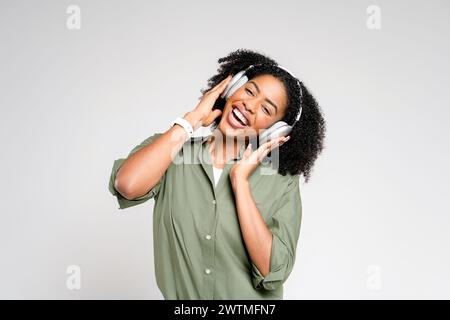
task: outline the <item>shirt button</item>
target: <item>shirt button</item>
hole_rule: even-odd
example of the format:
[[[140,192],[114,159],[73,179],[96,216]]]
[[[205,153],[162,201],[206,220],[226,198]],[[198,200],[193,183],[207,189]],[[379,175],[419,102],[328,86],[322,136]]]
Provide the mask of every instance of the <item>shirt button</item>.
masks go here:
[[[206,267],[205,272],[206,274],[210,274],[211,272],[211,270],[207,268]]]
[[[204,237],[208,240],[211,240],[212,236],[211,238],[211,235],[208,234]]]
[[[216,200],[212,200],[212,203],[215,205],[216,204]]]

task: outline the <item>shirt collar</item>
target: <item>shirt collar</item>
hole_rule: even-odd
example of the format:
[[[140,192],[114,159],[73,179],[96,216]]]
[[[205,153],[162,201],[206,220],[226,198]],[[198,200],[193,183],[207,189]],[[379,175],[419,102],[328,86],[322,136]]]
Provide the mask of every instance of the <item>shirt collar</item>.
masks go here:
[[[208,135],[210,136],[205,136],[201,138],[201,142],[197,151],[197,160],[200,162],[203,169],[206,173],[208,177],[213,188],[214,192],[222,187],[221,186],[220,179],[217,187],[214,187],[214,181],[212,161],[208,148],[208,143],[212,137],[212,135]],[[239,150],[237,157],[229,160],[224,166],[224,173],[229,172],[232,166],[239,161],[242,157],[246,147],[243,143]]]
[[[212,136],[213,135],[208,135],[210,136],[205,136],[202,138],[201,149],[205,151],[207,151],[208,142],[211,140]],[[244,151],[245,153],[246,145],[244,144],[242,144],[239,149],[237,157],[233,158],[232,158],[228,161],[237,160],[241,160],[243,156]]]

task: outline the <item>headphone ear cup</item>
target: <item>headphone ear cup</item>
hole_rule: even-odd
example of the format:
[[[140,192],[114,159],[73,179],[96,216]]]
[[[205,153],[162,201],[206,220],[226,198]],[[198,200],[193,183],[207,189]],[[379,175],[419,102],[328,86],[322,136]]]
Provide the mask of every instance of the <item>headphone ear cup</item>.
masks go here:
[[[259,135],[259,141],[260,145],[272,139],[276,138],[280,136],[284,136],[290,133],[291,132],[293,127],[287,124],[286,122],[282,121],[278,121],[264,131]]]
[[[245,73],[245,70],[241,70],[243,71],[240,71],[232,77],[226,88],[221,95],[221,97],[227,99],[231,96],[234,91],[230,94],[230,91],[234,86],[242,77]]]
[[[231,95],[232,95],[241,87],[248,81],[248,77],[245,75],[242,76],[242,77],[238,79],[234,85],[229,89],[226,95],[226,99],[228,100]]]

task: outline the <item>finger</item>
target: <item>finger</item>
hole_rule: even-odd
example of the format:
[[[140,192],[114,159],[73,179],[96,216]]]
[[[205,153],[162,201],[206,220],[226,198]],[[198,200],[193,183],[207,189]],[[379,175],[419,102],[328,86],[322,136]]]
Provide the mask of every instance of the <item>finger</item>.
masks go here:
[[[290,136],[286,137],[282,137],[279,139],[275,139],[277,140],[273,141],[273,145],[272,143],[269,148],[269,152],[270,152],[274,149],[281,146],[282,145],[291,138],[290,137]]]
[[[243,157],[244,159],[248,159],[252,152],[251,143],[249,143],[245,151],[244,152]]]
[[[269,140],[271,141],[266,142],[259,146],[257,150],[254,153],[254,159],[258,161],[260,161],[260,160],[263,155],[273,142],[273,140]]]
[[[284,138],[284,136],[279,136],[281,137],[274,138],[262,144],[258,150],[260,152],[267,150],[271,151],[270,150],[274,144],[278,143],[278,142],[283,140]]]
[[[287,142],[290,138],[290,136],[285,137],[282,141],[281,140],[280,146]]]
[[[285,138],[284,136],[281,136],[268,141],[264,143],[259,147],[255,153],[255,156],[258,162],[261,162],[267,154],[273,150],[277,144]]]
[[[228,84],[232,77],[230,74],[229,76],[224,79],[220,82],[212,89],[209,91],[212,93],[220,93],[225,89],[227,84]]]
[[[229,75],[221,81],[216,87],[219,87],[224,86],[231,80],[232,76],[233,75]]]
[[[253,159],[252,160],[257,162],[260,163],[264,158],[272,149],[273,145],[274,145],[278,142],[279,138],[275,138],[262,144],[252,155]]]
[[[222,111],[218,109],[214,109],[216,110],[211,111],[207,118],[204,121],[205,125],[203,126],[207,126],[209,125],[218,117],[222,114]]]
[[[214,91],[225,85],[231,78],[231,75],[228,76],[222,80],[211,89],[210,91]]]
[[[265,150],[261,156],[261,160],[259,161],[263,161],[264,157],[266,156],[275,149],[280,147],[281,146],[287,141],[290,139],[290,136],[286,136],[288,137],[283,137],[280,141],[279,139],[273,142],[275,143],[271,144],[269,148]]]
[[[273,147],[276,148],[274,147],[279,147],[281,146],[288,141],[291,137],[290,135],[288,136],[282,138],[284,139],[280,139],[282,140],[278,142],[277,146]]]
[[[260,163],[264,160],[263,159],[267,156],[270,151],[270,149],[265,149],[261,151],[262,152],[257,153],[256,158],[257,156],[257,162]]]
[[[275,145],[280,144],[280,145],[288,140],[288,137],[282,136],[280,137],[279,137],[276,139],[274,139],[272,146]]]

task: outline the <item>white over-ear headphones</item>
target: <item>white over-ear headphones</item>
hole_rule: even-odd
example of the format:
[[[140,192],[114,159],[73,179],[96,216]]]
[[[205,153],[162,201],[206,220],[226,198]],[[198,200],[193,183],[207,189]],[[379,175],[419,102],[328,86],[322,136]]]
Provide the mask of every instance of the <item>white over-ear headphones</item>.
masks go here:
[[[284,70],[290,74],[297,82],[300,90],[300,106],[299,111],[292,125],[290,125],[283,121],[279,121],[275,123],[270,127],[264,130],[259,136],[259,140],[260,144],[279,136],[285,136],[291,132],[295,123],[299,121],[302,111],[302,107],[303,93],[301,84],[297,77],[294,76],[290,71],[283,67],[276,65],[275,66]],[[246,74],[247,71],[254,67],[259,65],[250,65],[250,66],[234,75],[224,91],[220,96],[226,100],[249,80]]]

